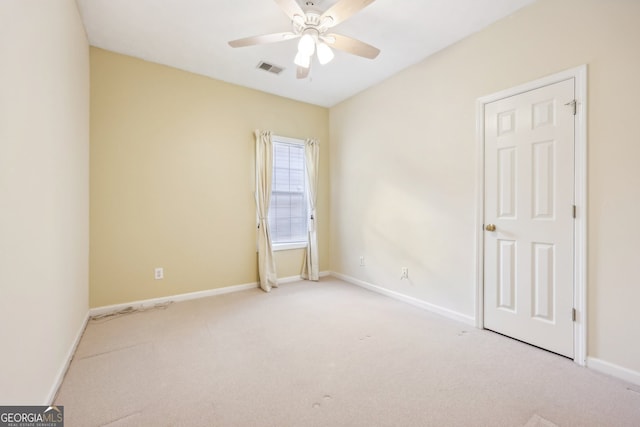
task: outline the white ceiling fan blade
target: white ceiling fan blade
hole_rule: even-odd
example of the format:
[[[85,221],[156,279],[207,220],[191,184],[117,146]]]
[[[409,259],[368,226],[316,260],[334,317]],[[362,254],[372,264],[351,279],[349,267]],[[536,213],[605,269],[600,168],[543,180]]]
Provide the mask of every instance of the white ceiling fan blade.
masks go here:
[[[375,59],[381,51],[377,48],[361,41],[345,36],[337,34],[328,34],[322,38],[332,47],[346,52],[355,55],[370,59]]]
[[[327,27],[330,28],[344,21],[373,2],[375,0],[341,0],[335,4],[322,14],[320,21],[322,22],[330,16],[331,20],[327,22]]]
[[[296,77],[299,79],[303,79],[307,77],[309,74],[310,70],[310,66],[306,68],[304,67],[298,66],[297,69]]]
[[[254,36],[230,41],[228,43],[231,47],[235,48],[255,45],[279,42],[289,40],[296,38],[300,36],[290,32],[284,32],[280,33],[276,33],[263,35]]]
[[[287,15],[292,20],[294,20],[294,16],[298,15],[304,18],[305,15],[303,10],[295,0],[274,0]]]

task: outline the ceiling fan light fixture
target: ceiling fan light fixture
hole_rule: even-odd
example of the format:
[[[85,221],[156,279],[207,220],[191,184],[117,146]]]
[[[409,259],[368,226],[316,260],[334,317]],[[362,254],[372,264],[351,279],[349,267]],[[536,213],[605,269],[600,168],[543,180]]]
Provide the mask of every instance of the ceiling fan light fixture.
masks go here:
[[[309,57],[314,54],[315,48],[315,39],[310,34],[306,33],[301,38],[298,44],[298,53]]]
[[[298,52],[296,56],[295,55],[294,63],[299,66],[305,68],[309,68],[310,64],[311,57],[306,55],[301,52]]]
[[[296,75],[297,79],[304,79],[308,77],[313,56],[315,53],[318,63],[325,65],[334,59],[336,49],[354,55],[374,60],[380,52],[380,50],[359,40],[339,34],[328,34],[329,30],[344,21],[376,0],[330,0],[331,6],[323,12],[315,8],[316,4],[325,0],[274,0],[291,21],[291,31],[247,37],[229,41],[229,46],[233,48],[280,42],[295,39],[299,39],[297,44],[298,50],[293,62],[297,65]],[[307,4],[305,9],[301,8],[301,3]]]
[[[318,59],[321,65],[324,65],[330,62],[334,57],[334,53],[330,47],[326,44],[320,41],[317,45],[317,53]]]

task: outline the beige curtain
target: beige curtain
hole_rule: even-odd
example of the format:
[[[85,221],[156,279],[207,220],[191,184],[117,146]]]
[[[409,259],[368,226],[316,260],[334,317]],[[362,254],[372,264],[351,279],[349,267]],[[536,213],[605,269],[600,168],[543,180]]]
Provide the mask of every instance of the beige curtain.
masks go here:
[[[269,292],[273,287],[277,287],[277,279],[276,270],[269,227],[268,214],[269,210],[272,184],[273,154],[271,132],[255,130],[256,146],[256,189],[255,193],[258,221],[258,234],[257,238],[258,244],[258,268],[259,272],[260,286],[264,291]]]
[[[308,233],[308,243],[306,251],[306,258],[303,264],[302,278],[314,281],[319,281],[318,245],[317,240],[317,216],[316,212],[319,154],[319,142],[315,139],[307,139],[305,142],[305,156],[307,173],[309,206],[310,207]]]

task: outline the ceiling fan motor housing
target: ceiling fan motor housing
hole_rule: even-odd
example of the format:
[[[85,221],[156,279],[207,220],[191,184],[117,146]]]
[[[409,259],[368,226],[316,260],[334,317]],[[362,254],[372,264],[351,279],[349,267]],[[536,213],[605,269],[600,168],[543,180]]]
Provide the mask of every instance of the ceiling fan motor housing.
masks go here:
[[[320,14],[314,11],[306,11],[304,17],[296,15],[293,21],[293,32],[298,35],[309,34],[308,30],[313,30],[317,36],[321,35],[329,29],[333,20],[330,16],[322,18]]]

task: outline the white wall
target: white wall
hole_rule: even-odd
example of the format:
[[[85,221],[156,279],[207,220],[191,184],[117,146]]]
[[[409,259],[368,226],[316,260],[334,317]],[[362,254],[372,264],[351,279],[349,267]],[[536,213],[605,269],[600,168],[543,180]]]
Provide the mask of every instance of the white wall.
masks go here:
[[[72,347],[88,313],[88,234],[89,94],[89,47],[75,2],[71,0],[1,0],[0,6],[0,405],[49,403]]]
[[[640,373],[640,227],[637,222],[640,217],[640,128],[637,124],[640,117],[640,2],[631,0],[540,0],[530,6],[331,109],[330,113],[331,165],[331,270],[450,309],[464,316],[474,316],[475,269],[474,271],[476,171],[475,101],[480,97],[586,63],[589,73],[588,162],[589,197],[588,312],[588,356]],[[400,268],[409,267],[410,281],[400,281]],[[359,255],[365,255],[367,267],[359,267]]]

